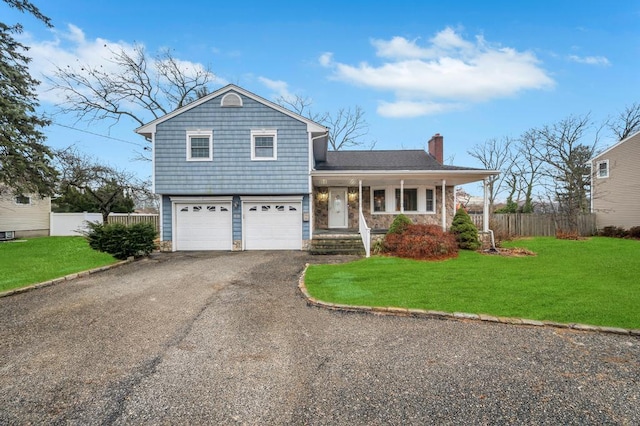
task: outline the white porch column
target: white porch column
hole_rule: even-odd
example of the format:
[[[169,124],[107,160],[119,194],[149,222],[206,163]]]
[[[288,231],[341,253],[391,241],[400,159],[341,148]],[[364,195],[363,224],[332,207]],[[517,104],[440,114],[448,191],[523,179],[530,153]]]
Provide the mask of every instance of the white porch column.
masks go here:
[[[442,223],[442,227],[443,231],[447,231],[446,222],[446,180],[442,178],[442,194],[441,207]]]
[[[362,206],[362,180],[359,180],[359,213],[361,214],[363,213]]]
[[[400,212],[403,213],[404,213],[404,180],[401,180],[400,193]]]
[[[489,188],[487,179],[485,178],[483,181],[484,192],[483,209],[483,232],[489,232],[489,199],[488,194]]]

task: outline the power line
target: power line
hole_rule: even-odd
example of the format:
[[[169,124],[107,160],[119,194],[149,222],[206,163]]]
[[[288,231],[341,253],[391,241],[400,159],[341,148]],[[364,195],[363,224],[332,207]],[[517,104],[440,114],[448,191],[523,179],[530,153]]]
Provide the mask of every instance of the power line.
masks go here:
[[[148,147],[139,143],[137,143],[105,135],[93,132],[86,130],[76,128],[66,125],[54,122],[55,125],[69,129],[89,134],[100,137],[117,141],[140,147],[146,150]]]

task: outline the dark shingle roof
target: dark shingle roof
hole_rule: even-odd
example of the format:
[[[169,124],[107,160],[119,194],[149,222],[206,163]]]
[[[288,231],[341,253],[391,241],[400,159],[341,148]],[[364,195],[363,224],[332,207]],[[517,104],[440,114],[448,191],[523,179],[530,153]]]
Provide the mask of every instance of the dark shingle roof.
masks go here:
[[[316,164],[316,170],[322,171],[373,170],[459,170],[478,170],[471,168],[443,165],[436,161],[433,157],[423,150],[369,150],[367,151],[329,151],[327,154],[327,161]]]

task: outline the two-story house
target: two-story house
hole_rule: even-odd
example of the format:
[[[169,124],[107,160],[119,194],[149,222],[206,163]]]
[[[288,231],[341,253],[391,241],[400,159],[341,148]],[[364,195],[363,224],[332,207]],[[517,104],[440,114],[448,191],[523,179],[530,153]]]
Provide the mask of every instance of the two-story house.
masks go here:
[[[454,186],[485,179],[499,172],[443,165],[443,136],[435,135],[429,143],[429,150],[361,151],[328,151],[328,129],[323,126],[235,85],[229,85],[136,129],[152,143],[154,192],[161,196],[161,239],[167,250],[237,250],[306,249],[316,230],[325,229],[368,231],[372,228],[387,228],[397,214],[404,213],[416,221],[450,226],[455,207]]]
[[[607,149],[591,160],[592,168],[592,210],[596,215],[596,222],[599,229],[609,225],[627,229],[640,225],[640,169],[637,165],[640,161],[640,132],[637,132]]]

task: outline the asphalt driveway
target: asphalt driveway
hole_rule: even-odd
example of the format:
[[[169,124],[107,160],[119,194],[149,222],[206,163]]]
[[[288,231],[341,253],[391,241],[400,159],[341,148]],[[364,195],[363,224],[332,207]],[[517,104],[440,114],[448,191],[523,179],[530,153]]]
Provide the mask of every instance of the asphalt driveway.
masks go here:
[[[639,338],[558,329],[334,312],[307,306],[297,289],[297,280],[306,262],[325,261],[300,252],[169,253],[66,283],[0,299],[0,424],[477,424],[640,424],[640,342]]]

